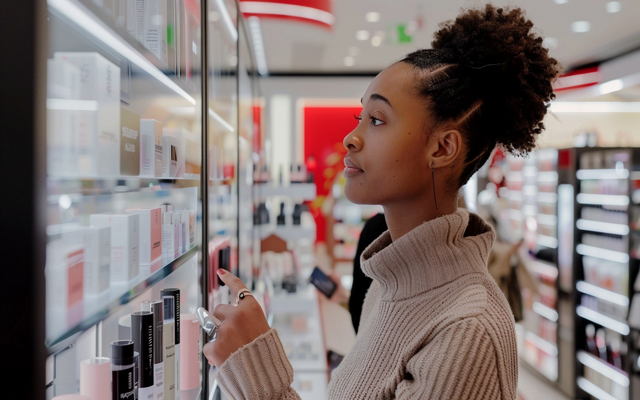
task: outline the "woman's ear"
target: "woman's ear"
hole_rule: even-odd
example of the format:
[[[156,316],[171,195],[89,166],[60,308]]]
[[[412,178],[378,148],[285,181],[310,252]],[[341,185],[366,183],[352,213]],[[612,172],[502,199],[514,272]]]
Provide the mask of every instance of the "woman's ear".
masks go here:
[[[433,134],[430,149],[430,159],[432,160],[434,168],[440,168],[452,166],[455,162],[461,152],[463,143],[462,140],[462,136],[458,130],[448,130]]]

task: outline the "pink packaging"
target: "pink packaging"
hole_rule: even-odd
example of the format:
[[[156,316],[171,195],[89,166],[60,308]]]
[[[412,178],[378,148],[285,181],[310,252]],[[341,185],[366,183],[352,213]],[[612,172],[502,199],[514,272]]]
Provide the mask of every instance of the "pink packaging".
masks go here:
[[[109,358],[100,357],[98,358],[92,358],[81,361],[80,366],[80,393],[82,396],[77,399],[98,400],[111,400],[111,366]]]
[[[187,390],[200,386],[200,354],[199,349],[200,329],[200,325],[195,314],[182,314],[180,318],[181,353],[180,372],[180,390]]]

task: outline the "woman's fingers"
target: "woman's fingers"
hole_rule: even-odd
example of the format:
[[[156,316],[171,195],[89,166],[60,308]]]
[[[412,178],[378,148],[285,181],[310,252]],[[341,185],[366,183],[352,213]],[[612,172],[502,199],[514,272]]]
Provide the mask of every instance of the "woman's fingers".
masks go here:
[[[231,305],[225,304],[220,304],[215,307],[213,314],[214,316],[223,321],[231,317],[236,311],[236,307]]]
[[[232,274],[227,271],[222,269],[218,269],[217,273],[221,280],[230,288],[232,296],[235,297],[238,291],[246,287],[246,285],[238,278]]]

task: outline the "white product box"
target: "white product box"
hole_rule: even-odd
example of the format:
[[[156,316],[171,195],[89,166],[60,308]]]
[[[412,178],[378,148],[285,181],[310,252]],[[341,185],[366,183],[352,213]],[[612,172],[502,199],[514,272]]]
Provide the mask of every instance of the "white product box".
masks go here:
[[[47,308],[55,311],[69,310],[77,306],[81,305],[84,295],[84,250],[82,244],[78,244],[72,245],[63,239],[50,242],[47,246],[47,263],[45,268],[46,284],[46,292]]]
[[[89,217],[91,226],[100,227],[110,226],[111,230],[111,283],[126,283],[137,276],[139,272],[139,240],[140,219],[138,214],[93,214]]]
[[[163,176],[176,177],[183,177],[185,172],[185,133],[189,132],[183,129],[169,128],[164,128],[163,130]],[[167,164],[169,168],[168,175],[164,175],[166,173],[165,164]],[[165,154],[165,149],[170,148],[170,154]]]
[[[135,38],[141,43],[143,43],[144,23],[144,0],[126,0],[126,26],[127,32]]]
[[[120,167],[120,69],[97,52],[55,53],[54,58],[58,61],[69,62],[80,69],[80,100],[84,100],[83,111],[79,111],[81,129],[78,135],[78,170],[81,175],[92,176],[119,176]]]
[[[83,245],[84,253],[84,298],[97,297],[109,288],[110,280],[111,240],[111,232],[110,227],[79,227],[64,230],[62,236],[65,243],[71,246]]]
[[[152,264],[158,259],[162,257],[162,215],[160,207],[151,209],[127,209],[126,212],[129,213],[138,214],[140,219],[140,264],[147,265]]]
[[[181,254],[186,252],[187,230],[187,226],[183,223],[182,218],[182,213],[179,211],[175,211],[171,213],[172,223],[173,224],[178,226],[179,245],[179,249]]]
[[[168,261],[174,260],[175,258],[179,257],[181,248],[180,245],[180,234],[181,236],[180,225],[172,223],[172,212],[163,212],[163,224],[162,228],[163,236],[162,235],[163,243],[163,257]]]
[[[163,153],[162,136],[162,123],[158,121],[150,119],[142,119],[140,122],[141,139],[140,172],[140,176],[155,177],[162,177],[162,157]]]
[[[78,137],[80,129],[78,111],[73,108],[78,108],[78,100],[80,96],[80,70],[74,65],[60,60],[50,59],[47,63],[47,175],[52,176],[71,176],[77,173],[78,163]]]
[[[186,229],[186,237],[185,252],[191,245],[194,241],[194,236],[195,232],[194,231],[195,227],[193,225],[191,221],[191,215],[190,211],[181,211],[181,222],[185,225]]]
[[[166,0],[144,0],[144,20],[143,43],[148,50],[164,63],[167,64],[167,5]]]

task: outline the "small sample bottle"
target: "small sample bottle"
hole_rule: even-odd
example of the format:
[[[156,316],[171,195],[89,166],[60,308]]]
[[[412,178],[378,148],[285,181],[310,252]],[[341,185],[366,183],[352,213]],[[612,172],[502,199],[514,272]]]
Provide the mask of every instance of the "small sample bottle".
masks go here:
[[[112,377],[111,381],[112,391],[112,400],[130,399],[134,399],[135,393],[135,384],[134,371],[135,367],[134,356],[134,345],[133,341],[127,340],[119,340],[111,343],[111,365]]]

